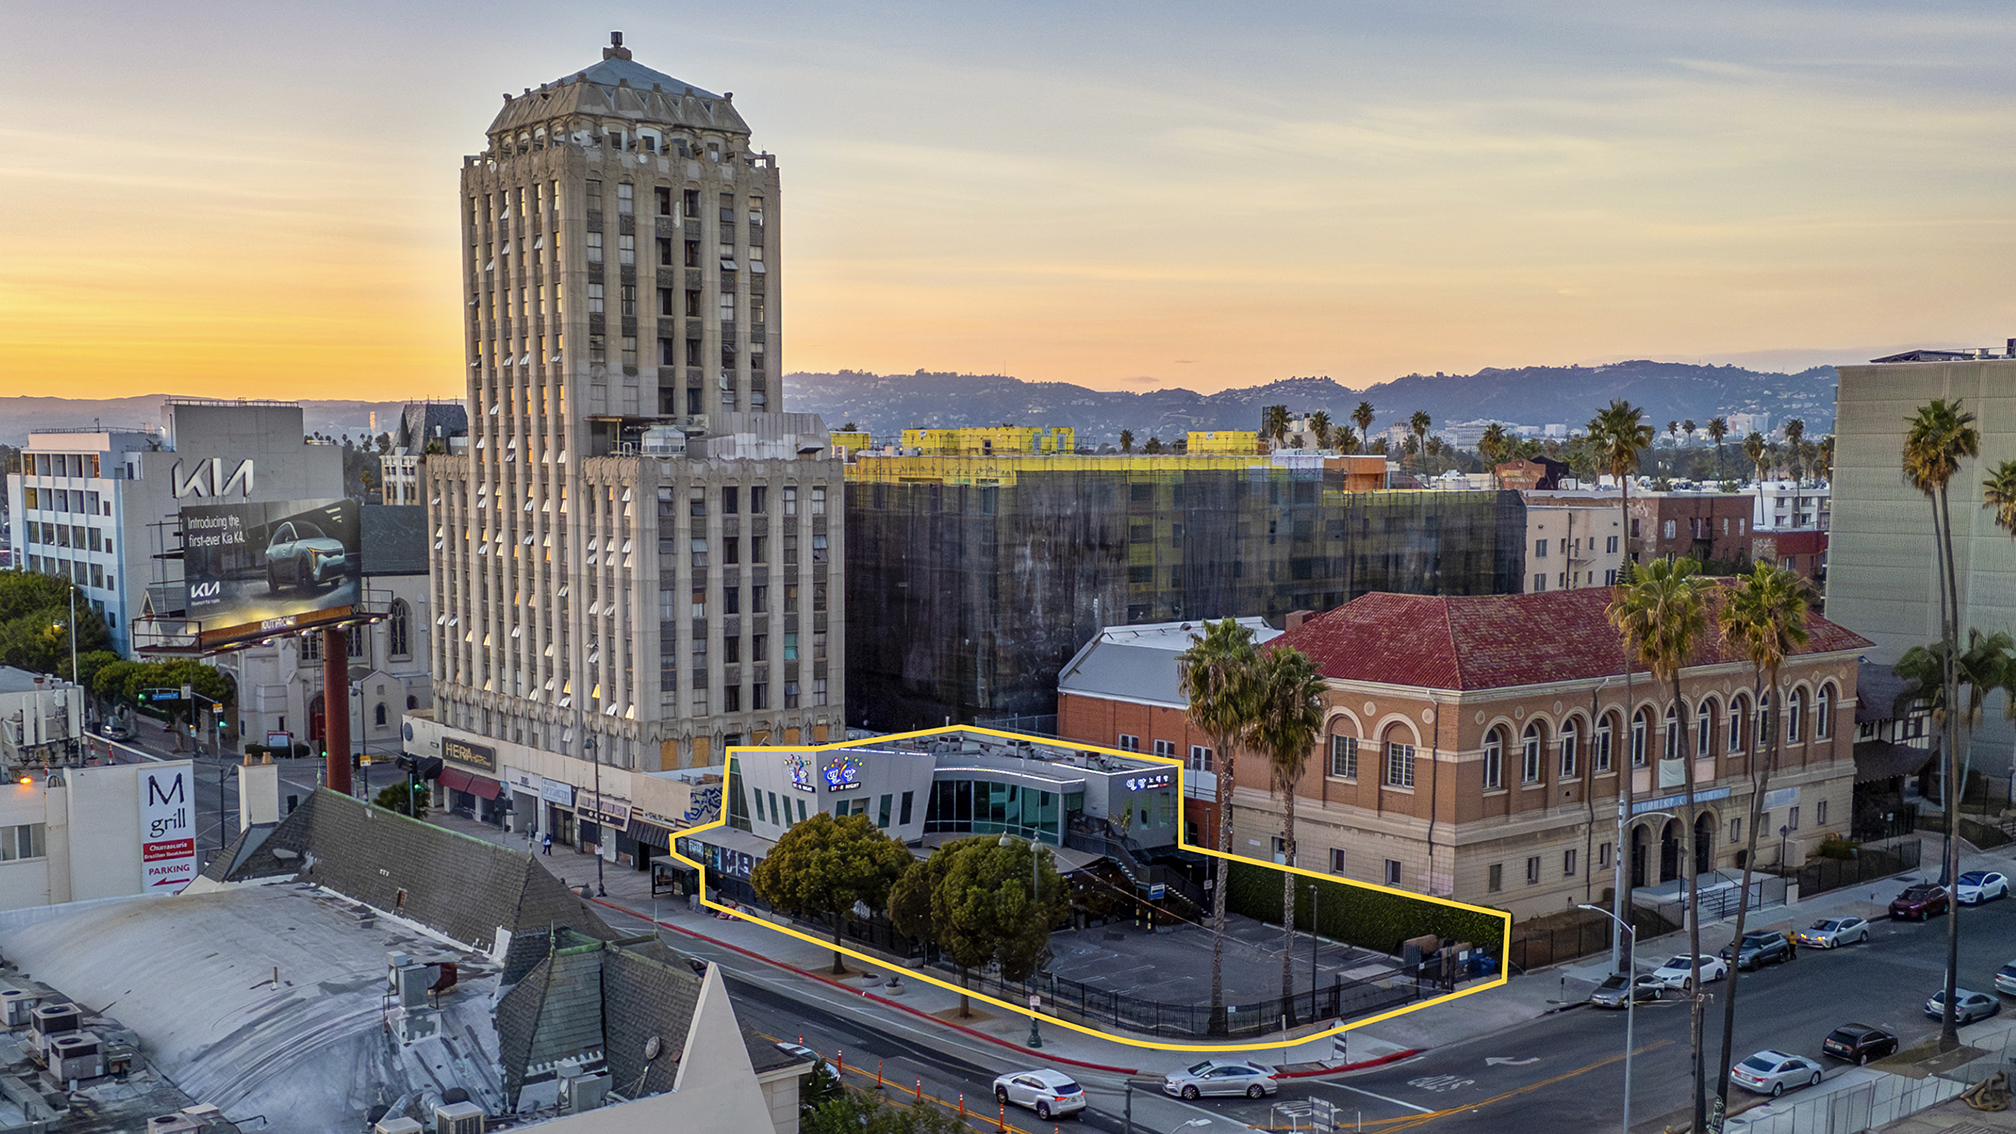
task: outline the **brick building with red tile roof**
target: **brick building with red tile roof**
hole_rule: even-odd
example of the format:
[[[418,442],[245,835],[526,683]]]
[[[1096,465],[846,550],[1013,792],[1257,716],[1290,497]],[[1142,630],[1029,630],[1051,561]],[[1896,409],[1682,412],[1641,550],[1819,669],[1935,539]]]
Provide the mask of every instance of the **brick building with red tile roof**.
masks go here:
[[[1619,772],[1633,766],[1630,885],[1653,886],[1679,877],[1682,840],[1681,776],[1670,690],[1634,666],[1627,712],[1625,666],[1618,635],[1605,618],[1610,588],[1522,595],[1446,597],[1375,593],[1295,625],[1267,647],[1293,646],[1310,655],[1324,681],[1324,736],[1297,790],[1298,859],[1303,866],[1537,916],[1581,903],[1604,903],[1612,885]],[[1846,830],[1852,816],[1855,665],[1868,640],[1812,614],[1809,643],[1782,667],[1788,710],[1778,723],[1786,731],[1758,846],[1761,865],[1777,862],[1779,826],[1788,826],[1785,857],[1795,864],[1830,830]],[[1749,761],[1760,726],[1750,665],[1713,635],[1719,591],[1711,597],[1709,638],[1681,673],[1690,748],[1695,751],[1703,868],[1737,869],[1752,790]],[[1281,808],[1268,791],[1265,762],[1240,760],[1234,810],[1234,850],[1263,860],[1277,855]],[[1060,732],[1087,716],[1060,701]]]

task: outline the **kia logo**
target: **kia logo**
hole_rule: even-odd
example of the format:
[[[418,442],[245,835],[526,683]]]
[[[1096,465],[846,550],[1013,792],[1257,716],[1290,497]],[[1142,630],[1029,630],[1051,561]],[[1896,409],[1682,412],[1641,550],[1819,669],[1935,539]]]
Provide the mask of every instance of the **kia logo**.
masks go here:
[[[190,590],[190,599],[218,598],[221,593],[221,582],[214,581],[195,585]]]

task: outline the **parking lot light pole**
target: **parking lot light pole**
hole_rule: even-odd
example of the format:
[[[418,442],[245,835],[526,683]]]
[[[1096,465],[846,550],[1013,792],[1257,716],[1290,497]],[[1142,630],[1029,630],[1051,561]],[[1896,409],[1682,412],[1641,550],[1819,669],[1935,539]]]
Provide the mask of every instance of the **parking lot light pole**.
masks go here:
[[[1035,837],[1031,836],[1028,841],[1032,859],[1032,889],[1031,893],[1032,907],[1040,902],[1040,855],[1041,845]],[[1038,1026],[1038,1017],[1036,1005],[1032,996],[1031,1013],[1031,1030],[1025,1045],[1033,1049],[1040,1049],[1043,1045]],[[998,841],[998,845],[1004,848],[1012,846],[1015,841],[1013,836],[1004,832]]]
[[[1611,918],[1628,940],[1625,953],[1626,963],[1623,971],[1626,981],[1624,991],[1627,1018],[1624,1060],[1623,1117],[1621,1129],[1626,1134],[1630,1133],[1632,1052],[1635,1042],[1634,1028],[1637,973],[1635,967],[1635,933],[1631,926],[1600,906],[1583,904],[1579,908],[1595,911]]]

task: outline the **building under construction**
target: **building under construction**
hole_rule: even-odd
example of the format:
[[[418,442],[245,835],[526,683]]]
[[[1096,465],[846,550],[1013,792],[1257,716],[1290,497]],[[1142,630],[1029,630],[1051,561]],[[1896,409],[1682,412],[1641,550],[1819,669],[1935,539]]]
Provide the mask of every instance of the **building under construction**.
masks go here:
[[[847,486],[848,723],[880,730],[1054,714],[1058,670],[1103,625],[1260,615],[1277,624],[1293,609],[1327,610],[1373,590],[1456,595],[1516,593],[1524,571],[1524,506],[1517,492],[1384,491],[1384,458],[1281,454],[1175,456],[864,456],[849,466]]]

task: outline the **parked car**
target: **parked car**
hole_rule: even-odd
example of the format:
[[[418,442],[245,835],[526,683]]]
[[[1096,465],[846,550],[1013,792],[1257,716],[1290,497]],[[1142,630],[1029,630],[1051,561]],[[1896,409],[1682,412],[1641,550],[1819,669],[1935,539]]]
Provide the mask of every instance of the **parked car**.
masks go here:
[[[1850,944],[1865,943],[1870,939],[1870,927],[1868,922],[1859,917],[1846,916],[1825,919],[1797,932],[1792,936],[1798,945],[1818,948],[1831,949]]]
[[[1755,970],[1766,964],[1776,964],[1794,959],[1793,945],[1784,933],[1775,931],[1745,933],[1741,941],[1723,947],[1718,954],[1724,960],[1733,960],[1738,970]]]
[[[1278,1085],[1271,1069],[1247,1062],[1234,1060],[1207,1060],[1165,1076],[1162,1088],[1164,1093],[1190,1100],[1207,1095],[1241,1095],[1256,1099],[1277,1093]]]
[[[1956,1022],[1963,1025],[1998,1014],[2001,1003],[1994,996],[1961,988],[1956,990]],[[1926,1001],[1924,1008],[1926,1014],[1933,1019],[1942,1019],[1946,992],[1942,989]]]
[[[2009,880],[2003,873],[1986,871],[1970,871],[1959,876],[1954,893],[1961,905],[1972,905],[2009,896]]]
[[[839,1067],[830,1060],[826,1059],[807,1046],[790,1042],[778,1042],[773,1044],[779,1051],[814,1064],[823,1064],[827,1073],[837,1080],[842,1076]]]
[[[1693,984],[1693,968],[1686,955],[1680,955],[1672,958],[1652,973],[1665,987],[1691,991]],[[1707,983],[1726,978],[1728,971],[1727,963],[1722,959],[1712,956],[1703,955],[1698,958],[1701,982]]]
[[[1069,1076],[1055,1070],[1039,1069],[1002,1075],[994,1081],[994,1094],[998,1101],[1032,1109],[1039,1119],[1048,1120],[1053,1117],[1080,1112],[1088,1105],[1082,1087]]]
[[[1930,884],[1918,884],[1910,887],[1890,903],[1890,914],[1893,919],[1923,921],[1932,916],[1948,913],[1949,903],[1947,891],[1943,887]]]
[[[1751,1091],[1776,1097],[1789,1088],[1817,1085],[1824,1078],[1824,1068],[1813,1059],[1774,1050],[1765,1050],[1755,1054],[1737,1064],[1730,1072],[1730,1081]]]
[[[1869,1025],[1851,1022],[1838,1027],[1828,1034],[1822,1045],[1824,1054],[1852,1062],[1858,1065],[1895,1053],[1899,1046],[1898,1037],[1887,1030]]]
[[[1611,974],[1589,996],[1589,1002],[1596,1007],[1617,1008],[1627,1007],[1626,993],[1627,985],[1631,988],[1631,999],[1637,1002],[1659,1001],[1663,996],[1665,982],[1653,974],[1641,974],[1628,981],[1623,974]]]
[[[2016,960],[2012,960],[1999,969],[1994,978],[1994,984],[1998,992],[2004,995],[2016,997]]]

